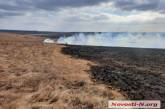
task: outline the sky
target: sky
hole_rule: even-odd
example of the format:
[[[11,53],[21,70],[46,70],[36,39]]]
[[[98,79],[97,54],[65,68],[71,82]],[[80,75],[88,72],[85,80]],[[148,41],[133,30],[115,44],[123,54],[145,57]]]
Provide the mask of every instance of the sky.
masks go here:
[[[61,32],[165,32],[165,0],[0,0],[0,29],[24,30],[52,31]]]

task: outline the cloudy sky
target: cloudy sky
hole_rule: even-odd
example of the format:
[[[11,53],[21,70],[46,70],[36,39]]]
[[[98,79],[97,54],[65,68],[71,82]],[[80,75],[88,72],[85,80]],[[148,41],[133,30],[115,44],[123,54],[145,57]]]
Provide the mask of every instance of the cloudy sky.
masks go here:
[[[0,29],[8,29],[33,30],[56,31],[71,31],[75,32],[80,31],[86,32],[93,31],[100,32],[123,31],[127,32],[128,31],[132,31],[136,32],[141,31],[145,32],[149,31],[154,32],[158,31],[165,32],[165,0],[0,0]]]

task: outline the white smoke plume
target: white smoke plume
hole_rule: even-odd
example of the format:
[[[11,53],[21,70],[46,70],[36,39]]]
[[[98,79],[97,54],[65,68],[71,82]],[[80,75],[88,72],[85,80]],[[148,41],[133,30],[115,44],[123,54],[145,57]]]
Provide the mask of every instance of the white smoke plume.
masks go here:
[[[56,42],[52,39],[46,39],[42,42],[47,43],[54,43]]]
[[[68,37],[62,36],[64,37],[60,37],[57,41],[57,43],[63,44],[80,45],[100,46],[121,47],[130,47],[147,48],[161,48],[165,49],[165,33],[99,33],[91,34],[79,33],[81,34],[76,34],[72,36]]]

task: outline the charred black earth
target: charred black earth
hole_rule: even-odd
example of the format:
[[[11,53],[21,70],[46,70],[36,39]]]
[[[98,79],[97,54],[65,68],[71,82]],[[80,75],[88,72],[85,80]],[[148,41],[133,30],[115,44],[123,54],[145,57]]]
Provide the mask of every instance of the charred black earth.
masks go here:
[[[94,66],[91,65],[91,69],[89,72],[93,80],[98,82],[101,83],[106,84],[111,88],[119,90],[122,93],[130,99],[135,100],[161,100],[163,108],[164,106],[165,108],[165,50],[161,49],[152,49],[132,48],[128,48],[106,47],[102,47],[80,46],[73,46],[69,45],[62,49],[62,53],[70,55],[74,58],[80,58],[92,61],[96,63],[98,63]]]

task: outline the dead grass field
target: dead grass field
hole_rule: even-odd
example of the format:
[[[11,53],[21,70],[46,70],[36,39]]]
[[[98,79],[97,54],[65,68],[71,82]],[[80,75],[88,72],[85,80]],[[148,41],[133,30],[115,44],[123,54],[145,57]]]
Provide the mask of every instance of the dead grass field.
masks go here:
[[[91,78],[89,71],[90,71],[90,66],[97,64],[94,62],[82,59],[76,59],[69,55],[61,53],[62,48],[64,48],[64,45],[48,44],[42,44],[43,38],[37,37],[33,37],[18,35],[14,34],[0,33],[0,109],[106,109],[108,106],[108,99],[128,99],[117,90],[110,87],[101,83],[94,82]]]

